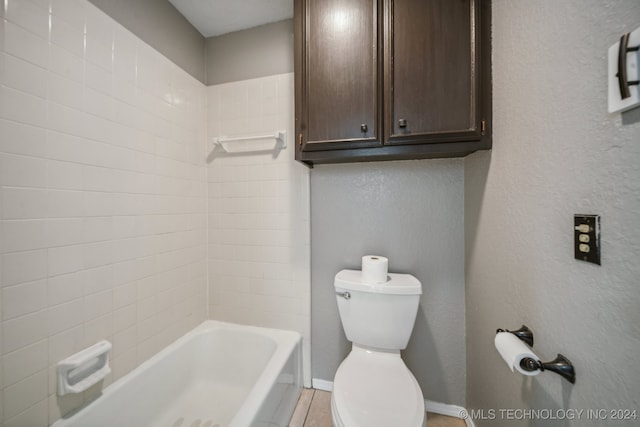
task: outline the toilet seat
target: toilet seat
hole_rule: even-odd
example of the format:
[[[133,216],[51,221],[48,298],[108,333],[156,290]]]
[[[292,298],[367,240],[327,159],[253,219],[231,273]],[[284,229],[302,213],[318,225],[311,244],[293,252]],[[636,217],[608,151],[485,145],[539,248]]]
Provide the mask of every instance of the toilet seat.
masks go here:
[[[378,352],[364,349],[354,345],[352,351],[339,367],[335,375],[331,402],[333,422],[336,427],[424,427],[425,411],[423,398],[419,385],[400,357],[399,353]]]

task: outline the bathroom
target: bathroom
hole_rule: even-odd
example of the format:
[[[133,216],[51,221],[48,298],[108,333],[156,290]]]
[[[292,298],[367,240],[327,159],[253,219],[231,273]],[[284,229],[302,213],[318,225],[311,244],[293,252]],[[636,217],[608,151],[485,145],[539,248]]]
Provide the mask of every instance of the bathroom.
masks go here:
[[[475,424],[548,426],[635,425],[637,421],[604,421],[600,419],[508,419],[513,408],[640,411],[640,372],[635,355],[640,348],[640,291],[637,285],[640,230],[635,221],[640,207],[640,108],[617,114],[607,113],[607,50],[624,33],[640,25],[640,6],[636,0],[492,1],[493,148],[461,158],[319,165],[311,169],[294,161],[290,147],[268,154],[208,157],[217,136],[293,129],[293,37],[290,17],[256,28],[206,39],[166,1],[5,0],[0,10],[0,375],[0,426],[46,426],[100,393],[56,397],[55,364],[66,356],[105,338],[113,342],[110,385],[207,318],[296,331],[303,336],[304,385],[329,388],[337,367],[350,348],[340,325],[332,278],[343,268],[358,268],[362,254],[386,255],[392,272],[412,273],[424,284],[412,338],[402,356],[420,384],[425,399],[477,410]],[[536,351],[543,359],[564,353],[577,368],[575,386],[548,372],[529,379],[509,372],[492,344],[496,328],[516,329],[524,323],[536,333]],[[602,216],[602,266],[576,261],[573,256],[573,215],[587,213]]]

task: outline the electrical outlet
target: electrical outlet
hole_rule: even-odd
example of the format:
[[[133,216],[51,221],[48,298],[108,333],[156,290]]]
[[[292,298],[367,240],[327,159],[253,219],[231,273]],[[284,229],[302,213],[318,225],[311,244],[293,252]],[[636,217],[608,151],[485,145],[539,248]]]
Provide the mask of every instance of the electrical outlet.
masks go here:
[[[600,215],[582,215],[576,214],[574,217],[574,258],[580,260],[601,265],[600,227]]]

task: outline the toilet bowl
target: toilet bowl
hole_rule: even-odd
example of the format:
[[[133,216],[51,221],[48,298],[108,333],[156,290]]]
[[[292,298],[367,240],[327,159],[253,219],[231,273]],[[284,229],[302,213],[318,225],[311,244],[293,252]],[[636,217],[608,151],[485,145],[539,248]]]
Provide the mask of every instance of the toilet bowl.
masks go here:
[[[334,379],[331,407],[334,427],[426,427],[424,402],[419,385],[400,357],[398,353],[375,352],[354,346],[352,351],[339,367]]]
[[[389,280],[382,284],[363,283],[361,272],[356,270],[342,270],[336,276],[334,283],[341,320],[347,339],[353,343],[351,352],[340,365],[334,378],[331,406],[333,424],[337,427],[426,427],[426,421],[423,395],[417,381],[400,356],[400,350],[406,348],[415,322],[421,291],[421,284],[415,277],[405,274],[388,274]]]

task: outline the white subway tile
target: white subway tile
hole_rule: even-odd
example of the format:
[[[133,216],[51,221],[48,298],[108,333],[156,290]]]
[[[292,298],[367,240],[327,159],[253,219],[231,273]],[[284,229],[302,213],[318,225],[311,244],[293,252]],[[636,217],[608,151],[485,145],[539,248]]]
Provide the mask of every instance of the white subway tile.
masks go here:
[[[47,11],[28,1],[12,0],[5,3],[6,7],[5,14],[6,19],[39,36],[45,39],[48,38],[49,22],[49,17]]]
[[[2,62],[3,72],[0,73],[0,77],[4,85],[17,90],[42,98],[47,97],[47,73],[46,69],[33,64],[16,57],[0,53],[0,61]]]
[[[94,65],[90,63],[86,63],[85,74],[85,83],[86,87],[100,92],[107,95],[112,95],[112,76],[110,72],[104,69]]]
[[[147,194],[152,194],[156,192],[157,187],[157,183],[155,175],[143,174],[135,174],[135,186],[134,190],[136,193]]]
[[[111,217],[88,217],[83,219],[83,241],[88,242],[98,242],[112,239],[113,235],[113,225],[114,219]]]
[[[113,110],[112,119],[116,122],[120,124],[132,128],[136,128],[138,121],[138,108],[125,102],[119,101],[121,100],[114,99],[113,104]]]
[[[73,328],[65,330],[58,334],[54,334],[49,336],[48,362],[50,366],[56,365],[60,361],[83,349],[84,347],[84,329],[81,325]]]
[[[130,259],[113,264],[114,272],[113,270],[114,296],[114,305],[118,307],[130,303],[130,302],[125,301],[121,303],[116,303],[118,300],[118,293],[123,291],[116,289],[119,287],[129,285],[135,280],[142,277],[138,270],[138,262],[134,259]],[[114,243],[119,251],[122,246],[122,241],[115,241]],[[128,292],[124,291],[125,295]],[[135,286],[133,286],[134,290]]]
[[[139,317],[137,333],[137,337],[139,344],[141,353],[147,352],[141,348],[146,345],[145,342],[151,338],[159,332],[158,324],[157,320],[157,316],[158,315],[154,314],[144,319],[140,320],[140,304],[138,309]],[[154,347],[153,352],[157,351],[157,343],[152,346]]]
[[[113,235],[114,239],[124,239],[134,237],[138,235],[138,229],[136,225],[136,216],[114,216],[113,219]]]
[[[17,90],[2,86],[0,89],[0,118],[8,119],[14,121],[26,124],[43,127],[46,123],[47,114],[46,101],[43,99]]]
[[[85,9],[91,7],[88,2],[80,0],[51,0],[51,12],[54,17],[59,17],[65,20],[65,22],[77,29],[83,29],[85,21]]]
[[[54,276],[71,273],[79,271],[83,268],[83,264],[82,245],[74,245],[72,246],[67,246],[51,248],[48,249],[48,271],[50,276]]]
[[[83,241],[82,222],[82,218],[55,218],[47,220],[47,236],[46,243],[50,250],[50,257],[51,255],[51,250],[56,249],[55,247],[81,244]],[[60,275],[62,272],[58,272]]]
[[[47,183],[49,189],[70,190],[82,190],[83,186],[82,166],[76,163],[53,160],[48,160],[47,165]]]
[[[137,365],[137,346],[134,347],[114,358],[112,362],[113,368],[113,377],[114,381],[120,378],[128,373],[134,369]]]
[[[85,38],[83,26],[75,26],[69,23],[64,19],[54,13],[51,17],[51,42],[59,46],[80,57],[84,57]]]
[[[92,152],[91,149],[95,144],[80,137],[61,132],[47,131],[47,150],[49,158],[62,161],[83,164],[92,162],[95,156]],[[77,177],[77,168],[74,172],[74,177]],[[77,188],[81,189],[82,187]]]
[[[108,120],[112,119],[113,99],[108,95],[102,92],[94,90],[89,88],[85,88],[84,93],[84,110],[88,113]]]
[[[109,193],[99,192],[89,192],[87,191],[83,193],[84,212],[86,216],[98,216],[103,217],[112,215],[114,211],[114,195]]]
[[[47,210],[49,218],[61,218],[78,217],[82,216],[84,212],[83,201],[83,194],[79,191],[53,190],[47,190]]]
[[[48,335],[54,335],[82,324],[84,315],[83,306],[83,299],[78,299],[52,307],[50,307],[46,312]]]
[[[6,420],[4,424],[5,427],[22,427],[26,426],[35,427],[46,427],[49,425],[48,414],[48,400],[44,399],[36,404],[28,408],[28,409],[12,418]]]
[[[128,152],[133,160],[131,160],[132,165],[120,166],[120,169],[135,169],[135,157],[139,152],[130,152],[137,149],[137,143],[138,133],[134,127],[125,126],[117,123],[112,123],[111,132],[111,139],[110,143],[119,147],[124,147],[128,149]]]
[[[52,72],[48,72],[48,101],[61,104],[76,110],[82,110],[84,107],[84,89],[82,84],[61,76]]]
[[[87,63],[92,64],[112,73],[113,65],[113,46],[111,41],[102,36],[91,35],[88,33],[86,37],[86,57]]]
[[[41,189],[14,187],[5,187],[2,192],[2,219],[34,219],[47,217],[47,205],[46,190]]]
[[[137,105],[137,99],[138,91],[134,83],[132,83],[120,76],[114,74],[113,78],[113,82],[111,88],[113,97],[117,100],[125,103],[129,105]]]
[[[75,300],[83,296],[83,285],[79,273],[75,273],[66,274],[48,278],[47,282],[48,292],[48,305],[53,306]]]
[[[40,280],[2,288],[2,316],[3,320],[7,320],[35,312],[45,308],[47,304],[47,289],[46,280]]]
[[[61,133],[78,137],[83,137],[87,113],[56,103],[48,103],[47,124],[48,130],[56,132],[48,132],[48,141],[51,141],[51,136]],[[56,149],[51,149],[50,154],[55,158],[61,160],[70,160],[76,158],[77,154],[68,152],[63,149],[61,154],[55,154],[60,150]]]
[[[2,286],[9,286],[45,278],[47,274],[47,253],[46,248],[42,250],[10,253],[2,255]]]
[[[85,72],[85,63],[82,57],[78,56],[55,44],[50,44],[49,63],[49,70],[79,83],[83,83]],[[89,64],[87,64],[87,69],[89,69]]]
[[[84,301],[84,320],[88,321],[112,312],[113,306],[113,291],[107,291],[85,296]]]
[[[52,384],[54,376],[54,370],[53,366],[50,370],[50,392],[48,401],[49,423],[51,424],[61,418],[66,414],[68,414],[82,407],[84,403],[84,393],[74,394],[68,394],[64,396],[57,396],[55,389]]]
[[[116,27],[114,30],[114,73],[119,79],[132,85],[135,85],[137,72],[136,73],[137,63],[136,38],[128,31],[121,27]]]
[[[3,360],[4,384],[5,387],[16,383],[38,372],[47,368],[48,364],[48,340],[43,340],[33,344],[22,348],[13,352],[4,355]]]
[[[113,265],[107,265],[99,267],[84,270],[78,273],[79,280],[83,287],[83,295],[86,296],[104,292],[111,291],[114,286],[113,279]]]
[[[84,190],[90,191],[109,192],[116,192],[118,185],[114,183],[114,178],[119,178],[120,171],[110,169],[102,167],[88,166],[84,166],[83,170],[84,186]]]
[[[85,323],[85,344],[88,346],[92,345],[104,339],[111,341],[113,340],[113,315],[110,311],[108,314],[91,320]]]
[[[4,220],[0,222],[1,234],[3,237],[0,243],[0,252],[13,252],[24,251],[43,248],[46,246],[46,240],[45,225],[46,221],[42,220]]]
[[[26,187],[46,187],[46,160],[34,157],[8,154],[0,153],[0,184],[5,186]]]
[[[136,304],[130,304],[114,310],[114,332],[117,338],[117,333],[122,333],[129,329],[135,340],[135,326],[137,319]],[[135,345],[135,341],[129,345],[125,346],[124,349],[127,349]],[[123,348],[119,348],[121,353]]]
[[[115,287],[113,291],[114,308],[118,308],[128,306],[136,302],[137,298],[137,282],[131,282]]]
[[[94,157],[88,150],[91,146],[86,140],[78,136],[70,135],[66,133],[62,132],[47,131],[47,156],[51,159],[67,162],[78,163],[82,164],[87,163]],[[77,169],[73,174],[77,178]]]
[[[25,346],[41,341],[47,337],[47,319],[44,310],[31,314],[2,322],[3,332],[2,336],[3,340],[3,350],[5,354],[19,349]]]
[[[111,130],[112,122],[103,118],[88,114],[84,114],[83,118],[84,120],[81,132],[83,137],[93,140],[108,143],[111,141]],[[95,158],[96,162],[94,164],[104,165],[102,157],[96,154]],[[108,148],[108,146],[103,145],[98,147],[104,149]]]
[[[87,6],[84,12],[85,25],[87,37],[99,39],[107,44],[111,44],[113,41],[113,31],[115,25],[113,19],[100,10],[96,7],[91,6],[86,2]]]
[[[5,388],[3,392],[4,408],[4,413],[5,419],[11,419],[27,409],[43,400],[47,398],[48,375],[47,370],[43,370],[17,383]]]
[[[0,119],[0,135],[3,135],[0,139],[0,152],[30,156],[43,157],[46,155],[46,135],[45,130],[39,127],[28,125],[6,120]]]
[[[46,38],[40,37],[11,22],[4,21],[4,51],[10,54],[25,60],[41,67],[46,68],[48,64],[48,51],[49,45]]]
[[[113,263],[113,242],[109,241],[93,243],[83,245],[82,249],[83,255],[83,264],[84,268],[89,269]]]

